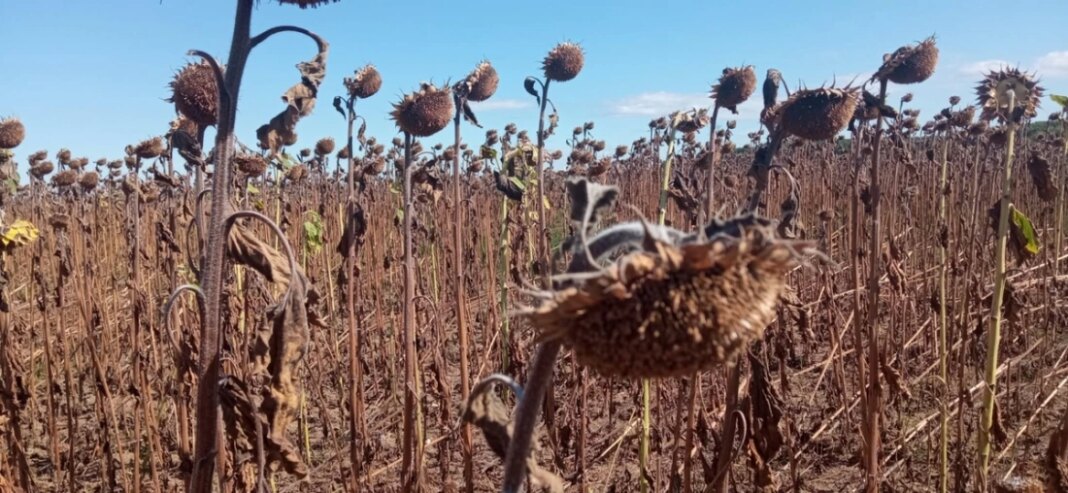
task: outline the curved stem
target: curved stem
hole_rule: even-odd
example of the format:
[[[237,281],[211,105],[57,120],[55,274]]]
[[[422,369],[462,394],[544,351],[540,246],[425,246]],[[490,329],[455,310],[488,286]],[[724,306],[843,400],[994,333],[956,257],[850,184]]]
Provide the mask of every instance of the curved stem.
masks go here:
[[[524,390],[522,386],[511,377],[507,375],[499,373],[494,373],[485,377],[474,386],[471,391],[471,395],[479,395],[483,393],[488,386],[495,384],[501,384],[510,388],[518,400],[522,399],[524,394]]]
[[[165,303],[161,308],[161,323],[164,327],[168,326],[169,315],[174,303],[183,292],[188,291],[195,293],[198,303],[198,310],[202,316],[205,300],[204,292],[198,286],[191,284],[185,284],[177,287],[170,295]],[[169,333],[173,345],[177,348],[179,345],[174,336],[173,332]]]
[[[191,234],[194,230],[197,234],[197,242],[199,247],[203,247],[202,236],[202,215],[200,207],[201,201],[204,195],[212,191],[211,187],[198,192],[194,200],[194,221],[190,221],[186,226],[185,235],[186,259],[189,266],[198,278],[201,272],[199,263],[193,261],[192,256],[193,248],[192,250],[190,243]],[[203,250],[200,255],[203,257]]]
[[[306,35],[316,42],[319,51],[323,51],[326,45],[324,40],[316,34],[306,29],[296,26],[284,25],[271,28],[251,38],[249,42],[249,49],[251,50],[271,36],[281,32],[293,32]]]
[[[562,345],[555,340],[542,343],[538,348],[532,361],[523,398],[519,400],[515,416],[513,436],[509,444],[504,466],[504,478],[502,490],[506,493],[520,493],[526,474],[526,466],[531,446],[534,430],[545,393],[551,382],[556,360]]]

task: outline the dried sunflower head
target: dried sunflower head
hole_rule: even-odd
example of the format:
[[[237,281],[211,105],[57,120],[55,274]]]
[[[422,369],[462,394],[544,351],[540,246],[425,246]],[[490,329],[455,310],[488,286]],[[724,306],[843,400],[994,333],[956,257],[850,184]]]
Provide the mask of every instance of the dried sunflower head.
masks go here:
[[[335,147],[335,143],[333,139],[329,137],[325,137],[316,142],[315,149],[315,154],[319,156],[325,156],[330,154],[334,151]]]
[[[490,62],[484,60],[478,64],[474,70],[468,75],[464,82],[467,86],[467,99],[474,102],[479,102],[487,100],[496,92],[499,84],[499,77],[497,72]]]
[[[50,161],[40,161],[31,165],[29,170],[31,175],[38,179],[43,179],[47,175],[51,173],[54,169],[54,164]]]
[[[716,104],[731,111],[732,113],[737,114],[737,106],[747,100],[754,93],[756,86],[756,77],[752,65],[735,68],[725,68],[717,84],[713,85],[710,97],[715,100]]]
[[[453,103],[450,90],[447,86],[440,89],[429,83],[423,83],[418,91],[404,96],[402,100],[394,105],[394,109],[391,114],[397,125],[401,130],[415,137],[429,137],[447,126],[453,114]]]
[[[177,111],[197,124],[203,127],[215,125],[217,121],[218,103],[218,86],[212,67],[205,62],[189,63],[179,72],[171,83],[172,95],[169,101],[174,103]]]
[[[1035,152],[1028,161],[1028,168],[1038,195],[1040,199],[1046,202],[1052,202],[1056,200],[1057,192],[1057,188],[1054,181],[1049,161],[1039,154]]]
[[[249,153],[241,153],[234,156],[234,163],[241,172],[251,177],[256,177],[260,176],[266,171],[268,163],[261,155]]]
[[[1032,74],[1025,73],[1016,68],[1005,67],[1000,70],[990,72],[980,81],[976,89],[979,105],[982,109],[981,118],[986,121],[997,119],[1004,121],[1011,117],[1014,122],[1036,116],[1044,89],[1038,85]],[[1015,107],[1012,115],[1008,115],[1011,95],[1015,95]]]
[[[579,362],[602,373],[627,377],[677,377],[731,363],[749,342],[759,338],[774,316],[776,304],[785,284],[785,274],[802,262],[799,252],[812,247],[807,243],[776,238],[772,223],[749,215],[709,226],[706,236],[686,235],[668,228],[645,225],[619,225],[606,229],[587,243],[587,250],[611,251],[625,242],[639,247],[605,268],[589,274],[575,274],[575,284],[544,295],[541,305],[520,312],[540,331],[539,340],[559,340],[574,351]]]
[[[882,65],[873,77],[873,79],[884,81],[885,80],[899,84],[909,84],[922,82],[926,80],[934,73],[939,57],[939,52],[933,36],[915,45],[902,47],[891,54],[884,55],[884,61]]]
[[[687,134],[698,131],[708,124],[710,120],[706,109],[700,109],[677,113],[672,117],[672,121],[677,131]]]
[[[71,186],[77,181],[78,175],[76,171],[68,169],[58,173],[52,177],[52,182],[56,187],[63,188]]]
[[[345,78],[343,82],[347,90],[350,97],[362,99],[369,98],[378,92],[381,87],[382,81],[380,74],[374,65],[368,64],[355,72],[354,76]]]
[[[859,89],[832,87],[798,91],[771,112],[775,124],[771,126],[777,129],[781,128],[789,134],[808,140],[829,140],[846,127],[856,110],[859,98]]]
[[[21,144],[25,136],[25,130],[24,126],[20,120],[16,118],[5,118],[0,120],[0,149],[12,149]]]
[[[564,42],[555,46],[548,54],[543,61],[543,71],[546,78],[553,81],[562,82],[571,80],[577,76],[583,68],[584,62],[584,52],[578,44],[568,42]]]
[[[134,149],[136,155],[142,159],[153,159],[164,153],[164,145],[162,139],[159,137],[154,137],[141,142]]]
[[[89,161],[87,157],[82,157],[78,158],[70,159],[69,166],[71,169],[80,170],[88,165]]]
[[[99,175],[94,171],[84,173],[79,176],[78,181],[83,190],[88,191],[95,189],[99,182]]]

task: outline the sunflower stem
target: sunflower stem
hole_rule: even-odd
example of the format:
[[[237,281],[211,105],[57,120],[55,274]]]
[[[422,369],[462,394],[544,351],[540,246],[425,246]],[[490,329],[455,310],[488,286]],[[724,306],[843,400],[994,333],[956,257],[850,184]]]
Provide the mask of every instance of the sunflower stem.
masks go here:
[[[648,493],[650,486],[648,482],[649,475],[648,471],[651,423],[651,382],[646,378],[641,381],[642,395],[642,429],[639,447],[639,488],[642,493]],[[668,201],[668,193],[670,185],[673,161],[674,163],[676,127],[682,115],[681,111],[676,116],[672,124],[668,139],[667,157],[663,166],[661,186],[659,197],[658,225],[665,226]]]
[[[939,257],[941,265],[939,279],[939,369],[944,398],[940,400],[939,406],[940,416],[939,477],[940,493],[946,493],[948,489],[948,415],[946,400],[950,394],[948,379],[947,350],[948,337],[947,300],[947,283],[948,265],[947,250],[948,244],[947,203],[948,153],[950,138],[946,134],[942,151],[941,175],[939,191],[939,215],[941,231],[946,233],[940,235]]]
[[[418,437],[420,410],[416,408],[420,403],[417,375],[418,356],[416,344],[414,302],[415,304],[415,285],[412,220],[413,209],[411,184],[412,134],[405,132],[404,142],[405,150],[403,174],[403,216],[404,290],[403,327],[405,350],[405,386],[403,418],[402,492],[419,491],[422,478],[421,472],[422,444]]]
[[[716,144],[716,129],[719,110],[720,106],[717,102],[714,106],[709,127],[709,152],[711,156],[708,169],[708,177],[706,195],[707,199],[705,212],[706,216],[702,224],[706,224],[713,219],[715,213],[714,206],[714,187],[715,175],[714,170],[719,147]]]
[[[201,282],[205,293],[205,316],[202,321],[197,378],[196,425],[194,465],[188,488],[191,493],[206,493],[211,491],[216,466],[223,470],[225,454],[224,437],[219,431],[219,398],[217,387],[220,371],[224,324],[221,319],[221,304],[223,291],[222,274],[225,268],[225,233],[223,218],[229,205],[231,165],[235,142],[234,136],[236,108],[241,81],[250,50],[249,38],[253,0],[238,0],[229,58],[223,84],[219,84],[219,109],[215,147],[216,161],[210,221]]]
[[[468,402],[470,393],[467,320],[465,306],[465,291],[463,233],[463,215],[462,179],[460,169],[460,158],[462,109],[467,99],[454,90],[454,102],[457,109],[454,118],[453,198],[454,206],[454,224],[453,231],[454,253],[453,259],[455,292],[454,299],[459,337],[461,396],[462,402]],[[464,419],[461,436],[464,486],[466,493],[472,493],[474,489],[472,450],[472,431],[469,423]]]
[[[1062,157],[1060,169],[1058,175],[1059,186],[1057,200],[1057,205],[1055,229],[1055,254],[1053,255],[1054,267],[1054,276],[1058,276],[1060,273],[1059,265],[1062,252],[1063,231],[1064,223],[1065,195],[1068,182],[1068,174],[1066,168],[1068,164],[1065,159],[1068,158],[1068,111],[1064,111],[1061,118],[1062,136],[1064,143],[1062,151]]]
[[[987,340],[987,353],[982,421],[979,431],[979,460],[980,488],[985,491],[988,484],[991,445],[990,436],[994,413],[998,359],[1002,316],[1002,308],[1006,283],[1006,251],[1010,210],[1010,198],[1016,127],[1013,114],[1016,105],[1015,91],[1009,91],[1008,117],[1006,122],[1008,140],[1006,146],[1004,172],[1002,179],[998,232],[995,255],[994,291],[992,297],[990,327]]]
[[[352,491],[360,492],[361,488],[360,480],[362,472],[361,444],[366,436],[363,432],[364,413],[362,365],[360,363],[361,341],[355,302],[357,285],[356,280],[356,251],[357,243],[355,236],[350,242],[345,253],[344,266],[346,277],[346,291],[345,296],[347,325],[349,331],[348,344],[349,348],[350,438],[349,444],[352,480]],[[353,128],[356,117],[355,105],[357,99],[354,95],[346,101],[347,138],[346,147],[348,158],[348,169],[345,214],[341,216],[343,222],[342,231],[345,223],[352,220],[348,217],[357,213],[357,199],[355,189],[355,161],[353,157]]]
[[[871,234],[868,252],[869,259],[867,330],[869,355],[868,378],[866,389],[867,394],[865,455],[866,486],[864,490],[868,493],[877,493],[880,489],[880,426],[879,419],[882,412],[882,399],[879,375],[881,358],[879,347],[878,315],[880,286],[879,279],[881,275],[880,255],[882,240],[882,232],[880,216],[881,187],[880,183],[881,139],[883,131],[883,117],[877,118],[874,137],[871,174]],[[885,102],[888,82],[883,78],[880,82],[879,102]]]

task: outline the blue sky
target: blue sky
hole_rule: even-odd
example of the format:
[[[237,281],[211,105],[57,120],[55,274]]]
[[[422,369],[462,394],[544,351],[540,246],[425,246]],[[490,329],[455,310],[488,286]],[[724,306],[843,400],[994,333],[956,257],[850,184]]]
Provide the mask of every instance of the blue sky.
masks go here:
[[[501,88],[493,99],[475,109],[487,129],[515,121],[521,128],[536,129],[537,109],[521,87],[525,75],[540,75],[540,61],[553,45],[566,39],[583,44],[587,64],[577,79],[551,87],[550,97],[560,110],[561,130],[549,144],[561,146],[570,128],[592,119],[597,124],[594,135],[612,144],[629,142],[647,133],[648,120],[675,110],[710,104],[706,94],[724,67],[753,64],[761,81],[767,68],[779,68],[791,87],[868,77],[880,64],[882,54],[936,33],[942,56],[935,76],[924,84],[891,88],[892,96],[913,92],[925,118],[945,105],[951,94],[972,102],[972,88],[983,69],[1007,62],[1039,73],[1048,92],[1068,93],[1068,2],[1062,0],[1006,2],[985,0],[742,1],[656,2],[629,0],[598,2],[543,0],[538,2],[345,0],[316,9],[303,10],[262,0],[253,15],[253,32],[280,24],[297,24],[320,34],[331,44],[328,72],[315,113],[299,123],[300,149],[325,136],[344,137],[344,122],[329,104],[333,96],[343,94],[342,78],[369,61],[377,65],[384,79],[382,90],[357,108],[368,119],[368,133],[387,141],[398,133],[388,114],[391,104],[426,80],[439,83],[464,77],[483,57],[492,61],[501,75]],[[175,110],[165,100],[172,75],[190,60],[184,53],[196,47],[226,59],[235,3],[222,0],[0,0],[0,67],[0,116],[18,116],[27,126],[27,138],[16,154],[21,163],[31,151],[69,147],[76,156],[118,158],[125,145],[165,132]],[[246,72],[239,105],[238,138],[252,145],[256,128],[282,109],[281,94],[300,77],[293,65],[315,54],[310,39],[282,33],[255,49]],[[760,104],[756,96],[740,108],[738,137],[755,127]],[[464,132],[470,142],[481,142],[482,131],[468,126]],[[1047,99],[1042,116],[1053,110]],[[450,132],[427,140],[447,139]]]

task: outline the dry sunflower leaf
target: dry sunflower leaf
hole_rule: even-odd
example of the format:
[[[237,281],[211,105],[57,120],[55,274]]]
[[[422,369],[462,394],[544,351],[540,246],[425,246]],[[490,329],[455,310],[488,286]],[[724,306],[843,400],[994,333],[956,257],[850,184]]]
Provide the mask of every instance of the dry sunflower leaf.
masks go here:
[[[474,425],[482,431],[487,443],[492,451],[503,461],[506,457],[513,430],[509,412],[496,394],[492,390],[492,385],[477,385],[472,392],[463,415],[464,421]],[[552,493],[564,493],[564,483],[558,476],[540,467],[532,456],[527,458],[527,470],[532,484]]]

